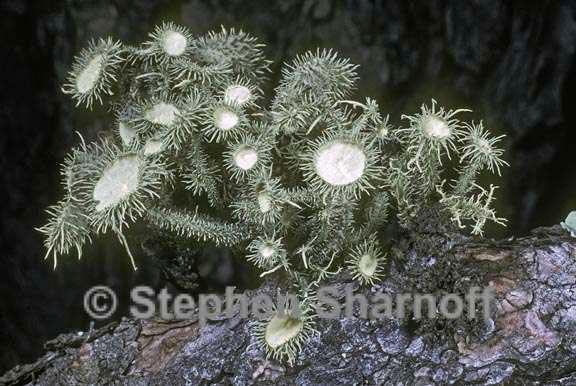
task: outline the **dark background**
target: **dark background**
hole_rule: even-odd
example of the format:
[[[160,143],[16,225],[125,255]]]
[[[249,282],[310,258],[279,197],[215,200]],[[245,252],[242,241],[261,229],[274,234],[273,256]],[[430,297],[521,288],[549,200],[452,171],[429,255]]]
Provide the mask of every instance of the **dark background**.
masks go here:
[[[507,160],[511,163],[501,182],[498,206],[500,213],[511,220],[508,229],[490,229],[490,237],[522,235],[535,226],[558,224],[576,203],[576,106],[572,105],[576,91],[576,5],[574,1],[506,1],[502,0],[342,1],[317,0],[297,1],[197,0],[183,1],[143,0],[56,1],[22,0],[0,0],[0,373],[18,363],[32,361],[42,353],[42,342],[62,332],[87,329],[89,320],[82,310],[82,293],[93,284],[105,284],[127,294],[127,288],[141,282],[163,284],[156,265],[141,252],[137,258],[142,270],[133,273],[126,257],[113,240],[101,240],[88,249],[83,260],[63,259],[55,272],[49,262],[43,262],[42,237],[33,229],[45,222],[45,206],[55,203],[60,194],[58,167],[68,149],[77,143],[76,129],[91,139],[98,130],[109,128],[101,113],[75,113],[72,103],[59,90],[74,55],[92,38],[111,35],[128,43],[140,43],[155,24],[173,20],[199,35],[222,25],[244,29],[262,39],[276,75],[281,63],[304,51],[318,47],[333,48],[361,66],[357,97],[374,96],[396,124],[401,113],[411,113],[433,97],[450,108],[469,107],[496,133],[506,133]],[[223,277],[233,281],[234,263],[226,262]],[[272,76],[271,89],[277,78]]]

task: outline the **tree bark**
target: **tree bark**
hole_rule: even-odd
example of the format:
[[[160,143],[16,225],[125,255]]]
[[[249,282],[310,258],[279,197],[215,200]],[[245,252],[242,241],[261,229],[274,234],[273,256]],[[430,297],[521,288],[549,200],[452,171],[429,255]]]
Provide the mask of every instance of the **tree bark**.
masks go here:
[[[0,378],[0,385],[325,385],[381,384],[424,385],[516,384],[576,385],[576,241],[558,227],[536,229],[529,237],[496,241],[441,236],[441,230],[421,229],[418,234],[404,235],[390,254],[390,271],[383,283],[372,289],[356,289],[369,293],[378,289],[391,293],[409,290],[434,289],[447,292],[460,288],[463,279],[495,287],[496,293],[491,322],[486,323],[478,330],[464,324],[446,324],[436,332],[429,331],[431,324],[416,324],[412,321],[392,319],[371,320],[345,317],[336,320],[318,319],[317,333],[304,347],[293,366],[267,359],[250,327],[250,320],[234,317],[215,320],[202,327],[197,320],[174,321],[125,319],[85,334],[65,334],[46,344],[47,353],[35,363],[16,367]],[[341,274],[331,282],[341,287],[351,283],[349,276]],[[273,290],[273,285],[267,284],[256,290],[247,292],[248,297]],[[437,251],[427,246],[429,242],[441,243]]]

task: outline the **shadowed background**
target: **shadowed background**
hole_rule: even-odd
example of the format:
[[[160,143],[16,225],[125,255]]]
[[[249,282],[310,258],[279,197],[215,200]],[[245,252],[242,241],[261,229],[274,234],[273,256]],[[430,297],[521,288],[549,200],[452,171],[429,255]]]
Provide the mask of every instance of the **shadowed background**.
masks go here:
[[[544,0],[536,2],[489,0],[416,1],[242,0],[193,0],[189,1],[133,0],[66,1],[0,0],[0,188],[0,373],[18,363],[31,361],[41,354],[43,342],[61,332],[88,328],[89,319],[82,310],[82,294],[92,285],[105,283],[124,295],[137,283],[165,284],[156,262],[142,253],[137,258],[141,270],[134,274],[123,251],[112,238],[100,240],[87,250],[83,260],[63,259],[55,272],[49,262],[43,262],[42,238],[32,229],[45,223],[44,207],[56,202],[60,194],[58,166],[71,146],[78,144],[77,129],[91,140],[99,130],[109,128],[105,114],[74,111],[72,101],[59,91],[73,58],[89,39],[110,35],[132,45],[141,42],[157,23],[170,20],[187,27],[196,35],[223,26],[241,28],[267,44],[266,53],[274,63],[268,96],[276,83],[281,64],[308,49],[331,48],[360,65],[357,98],[374,97],[396,125],[401,113],[415,113],[420,104],[434,98],[449,108],[468,107],[475,109],[468,119],[481,119],[496,133],[506,133],[507,160],[512,164],[502,179],[498,205],[499,213],[511,220],[507,229],[490,229],[489,236],[498,237],[526,234],[532,227],[559,223],[571,208],[576,208],[576,168],[573,148],[576,144],[576,116],[570,103],[576,98],[576,2]],[[205,278],[204,288],[243,282],[242,271],[230,256],[217,256],[199,263]]]

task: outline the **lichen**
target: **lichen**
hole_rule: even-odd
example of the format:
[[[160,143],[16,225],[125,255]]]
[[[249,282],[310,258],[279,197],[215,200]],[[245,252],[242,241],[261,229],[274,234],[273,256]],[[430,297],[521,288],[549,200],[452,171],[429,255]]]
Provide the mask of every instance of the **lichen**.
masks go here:
[[[569,213],[564,222],[561,222],[561,224],[562,228],[569,232],[571,232],[570,233],[572,237],[576,237],[576,211],[573,211]]]
[[[65,198],[50,210],[50,222],[40,230],[46,235],[47,253],[55,258],[75,248],[80,254],[83,244],[95,235],[112,230],[131,255],[123,232],[131,224],[142,221],[169,234],[175,234],[201,244],[228,245],[261,271],[261,276],[282,275],[306,302],[319,284],[346,268],[363,285],[373,285],[385,277],[387,244],[382,231],[387,224],[397,224],[405,230],[418,224],[423,207],[436,206],[440,223],[451,223],[480,236],[487,222],[505,224],[492,207],[496,186],[482,187],[478,182],[483,173],[499,174],[505,163],[499,137],[492,137],[482,124],[461,120],[468,109],[445,109],[434,100],[412,115],[401,115],[407,125],[394,127],[374,99],[352,100],[357,79],[356,66],[330,49],[304,53],[285,65],[268,107],[262,93],[270,65],[258,40],[241,31],[225,30],[195,37],[184,27],[164,23],[156,28],[147,41],[135,47],[103,40],[83,51],[76,62],[65,90],[76,101],[89,107],[96,101],[109,104],[115,136],[73,150],[63,167]],[[289,350],[280,350],[274,342],[293,341],[296,323],[284,321],[283,337],[268,330],[268,348],[278,358],[292,358],[303,340]],[[190,194],[185,201],[173,199],[183,189]],[[176,206],[175,201],[192,203],[191,207]],[[281,325],[278,318],[267,326]],[[303,331],[313,322],[306,321]]]

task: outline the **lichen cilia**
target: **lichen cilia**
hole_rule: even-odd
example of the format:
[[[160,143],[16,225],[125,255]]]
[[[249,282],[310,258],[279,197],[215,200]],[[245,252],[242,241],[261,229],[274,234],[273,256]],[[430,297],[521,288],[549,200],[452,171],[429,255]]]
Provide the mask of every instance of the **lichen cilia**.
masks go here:
[[[198,242],[229,246],[257,267],[263,276],[282,275],[298,287],[306,302],[317,285],[347,268],[361,285],[374,285],[386,275],[384,240],[381,232],[386,223],[397,221],[402,227],[410,227],[422,206],[434,203],[445,210],[447,220],[480,236],[487,222],[505,224],[492,208],[496,186],[482,187],[478,179],[485,173],[499,174],[506,163],[502,158],[503,150],[498,147],[502,137],[492,137],[482,124],[462,121],[468,109],[446,109],[433,100],[413,115],[402,115],[407,126],[393,127],[375,100],[354,101],[351,96],[357,82],[357,67],[332,51],[320,50],[303,54],[285,66],[268,110],[263,104],[262,91],[271,63],[264,58],[263,45],[245,32],[225,29],[196,38],[185,28],[169,23],[157,27],[146,42],[132,47],[108,39],[93,43],[78,56],[64,90],[79,104],[89,107],[95,102],[108,103],[114,135],[93,144],[82,144],[71,152],[63,166],[65,197],[48,211],[49,222],[39,230],[46,236],[47,255],[56,258],[75,249],[80,255],[84,244],[100,233],[113,231],[132,258],[124,232],[132,223],[143,221],[151,226]],[[260,337],[273,358],[292,360],[311,330],[312,321],[275,318],[260,325]],[[176,207],[171,197],[183,188],[188,190],[194,208]],[[445,175],[455,176],[452,181],[445,181]]]

